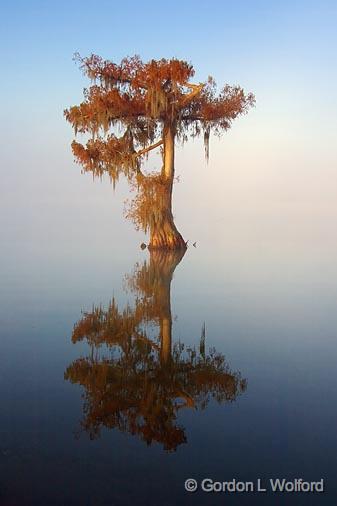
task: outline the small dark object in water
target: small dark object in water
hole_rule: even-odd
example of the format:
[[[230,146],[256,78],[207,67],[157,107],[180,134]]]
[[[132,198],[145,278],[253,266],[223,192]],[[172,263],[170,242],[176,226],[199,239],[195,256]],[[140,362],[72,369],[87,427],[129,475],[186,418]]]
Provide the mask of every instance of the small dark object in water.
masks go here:
[[[143,251],[147,246],[145,243],[142,243],[140,246]]]
[[[196,242],[195,243],[194,241],[193,246],[196,247]]]

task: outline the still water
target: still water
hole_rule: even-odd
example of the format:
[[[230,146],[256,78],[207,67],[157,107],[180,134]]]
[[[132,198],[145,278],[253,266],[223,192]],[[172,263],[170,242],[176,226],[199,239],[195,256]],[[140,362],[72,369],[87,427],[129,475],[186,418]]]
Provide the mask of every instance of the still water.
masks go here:
[[[333,505],[337,504],[336,469],[337,437],[336,433],[337,285],[336,263],[329,252],[295,245],[294,240],[282,245],[282,255],[278,243],[255,247],[251,243],[249,252],[234,242],[216,249],[201,244],[188,249],[185,255],[151,254],[140,249],[84,244],[62,256],[43,255],[39,249],[26,252],[24,269],[18,255],[3,272],[1,298],[1,338],[0,505],[81,505],[146,506],[188,504],[271,505]],[[324,478],[325,493],[236,493],[207,493],[200,490],[200,483],[205,477],[215,481],[261,481],[264,486],[272,479],[319,481]],[[191,478],[198,480],[199,490],[194,493],[184,491],[184,481]]]

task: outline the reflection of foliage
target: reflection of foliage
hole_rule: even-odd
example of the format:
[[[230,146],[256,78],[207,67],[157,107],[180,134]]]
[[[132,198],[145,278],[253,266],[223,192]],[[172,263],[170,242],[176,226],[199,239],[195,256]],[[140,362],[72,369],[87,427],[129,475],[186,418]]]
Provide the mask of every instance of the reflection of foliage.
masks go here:
[[[129,344],[128,350],[121,351],[118,356],[87,358],[78,359],[66,371],[65,378],[74,383],[78,383],[85,387],[85,418],[81,425],[93,438],[99,435],[101,427],[114,428],[137,435],[149,444],[155,441],[162,443],[166,450],[172,450],[187,440],[184,429],[175,423],[178,410],[184,407],[205,408],[211,397],[220,402],[235,400],[236,396],[245,389],[245,382],[239,375],[231,372],[223,356],[212,351],[204,358],[193,349],[188,349],[184,354],[184,346],[179,343],[173,347],[172,358],[167,364],[162,364],[158,353],[147,343],[136,339]]]
[[[81,424],[83,429],[89,433],[91,438],[98,437],[102,427],[115,428],[138,436],[148,444],[160,442],[168,452],[173,450],[186,441],[185,429],[177,424],[177,415],[180,409],[185,407],[204,409],[212,398],[220,403],[234,400],[247,386],[240,374],[231,372],[223,355],[213,350],[205,353],[205,327],[203,327],[199,350],[187,348],[180,342],[171,345],[171,332],[170,285],[174,269],[181,258],[175,254],[153,254],[149,263],[137,268],[132,276],[128,277],[128,285],[137,295],[134,307],[129,306],[122,312],[113,299],[107,310],[96,306],[75,325],[72,337],[73,342],[86,339],[91,348],[91,354],[87,357],[76,360],[66,369],[65,378],[73,383],[81,384],[85,389],[84,418]],[[159,339],[152,338],[146,328],[146,323],[156,323],[159,327]]]

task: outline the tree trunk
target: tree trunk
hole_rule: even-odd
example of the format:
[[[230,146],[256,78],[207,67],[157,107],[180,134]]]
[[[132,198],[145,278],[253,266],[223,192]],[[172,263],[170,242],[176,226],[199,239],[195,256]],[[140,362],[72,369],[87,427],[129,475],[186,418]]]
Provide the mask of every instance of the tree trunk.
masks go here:
[[[172,196],[174,173],[174,145],[175,129],[173,125],[166,125],[163,132],[164,140],[164,151],[162,175],[164,186],[163,195],[161,195],[161,203],[160,218],[151,227],[149,249],[168,249],[172,250],[177,249],[186,249],[186,244],[183,238],[175,226],[172,211]]]

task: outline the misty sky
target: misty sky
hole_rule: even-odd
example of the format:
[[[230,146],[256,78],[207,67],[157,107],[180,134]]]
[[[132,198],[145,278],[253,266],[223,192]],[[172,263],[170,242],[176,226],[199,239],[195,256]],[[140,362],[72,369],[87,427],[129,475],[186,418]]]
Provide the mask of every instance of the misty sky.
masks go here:
[[[82,101],[82,88],[88,84],[72,60],[73,52],[85,55],[93,53],[115,60],[138,53],[143,59],[178,57],[192,62],[196,70],[195,81],[205,80],[210,73],[220,83],[239,84],[256,95],[256,108],[235,122],[232,129],[219,141],[211,138],[209,164],[205,162],[202,142],[189,142],[177,154],[176,169],[181,181],[175,188],[175,211],[177,222],[185,238],[223,242],[229,238],[240,242],[263,237],[286,237],[288,242],[300,238],[317,242],[335,241],[333,232],[336,217],[337,159],[336,151],[337,113],[336,85],[337,23],[337,4],[333,1],[252,1],[211,1],[204,3],[194,1],[148,2],[69,1],[56,2],[28,1],[2,2],[0,20],[1,61],[3,69],[1,83],[1,172],[0,205],[2,233],[5,251],[21,251],[40,254],[35,239],[41,239],[41,249],[72,248],[76,238],[84,238],[90,229],[90,238],[102,243],[114,234],[114,240],[121,243],[127,238],[136,246],[142,239],[122,217],[123,202],[129,195],[122,183],[114,195],[107,180],[93,183],[90,175],[81,175],[79,166],[74,165],[70,148],[73,133],[63,117],[63,109]],[[157,157],[151,157],[148,168],[156,168]]]

